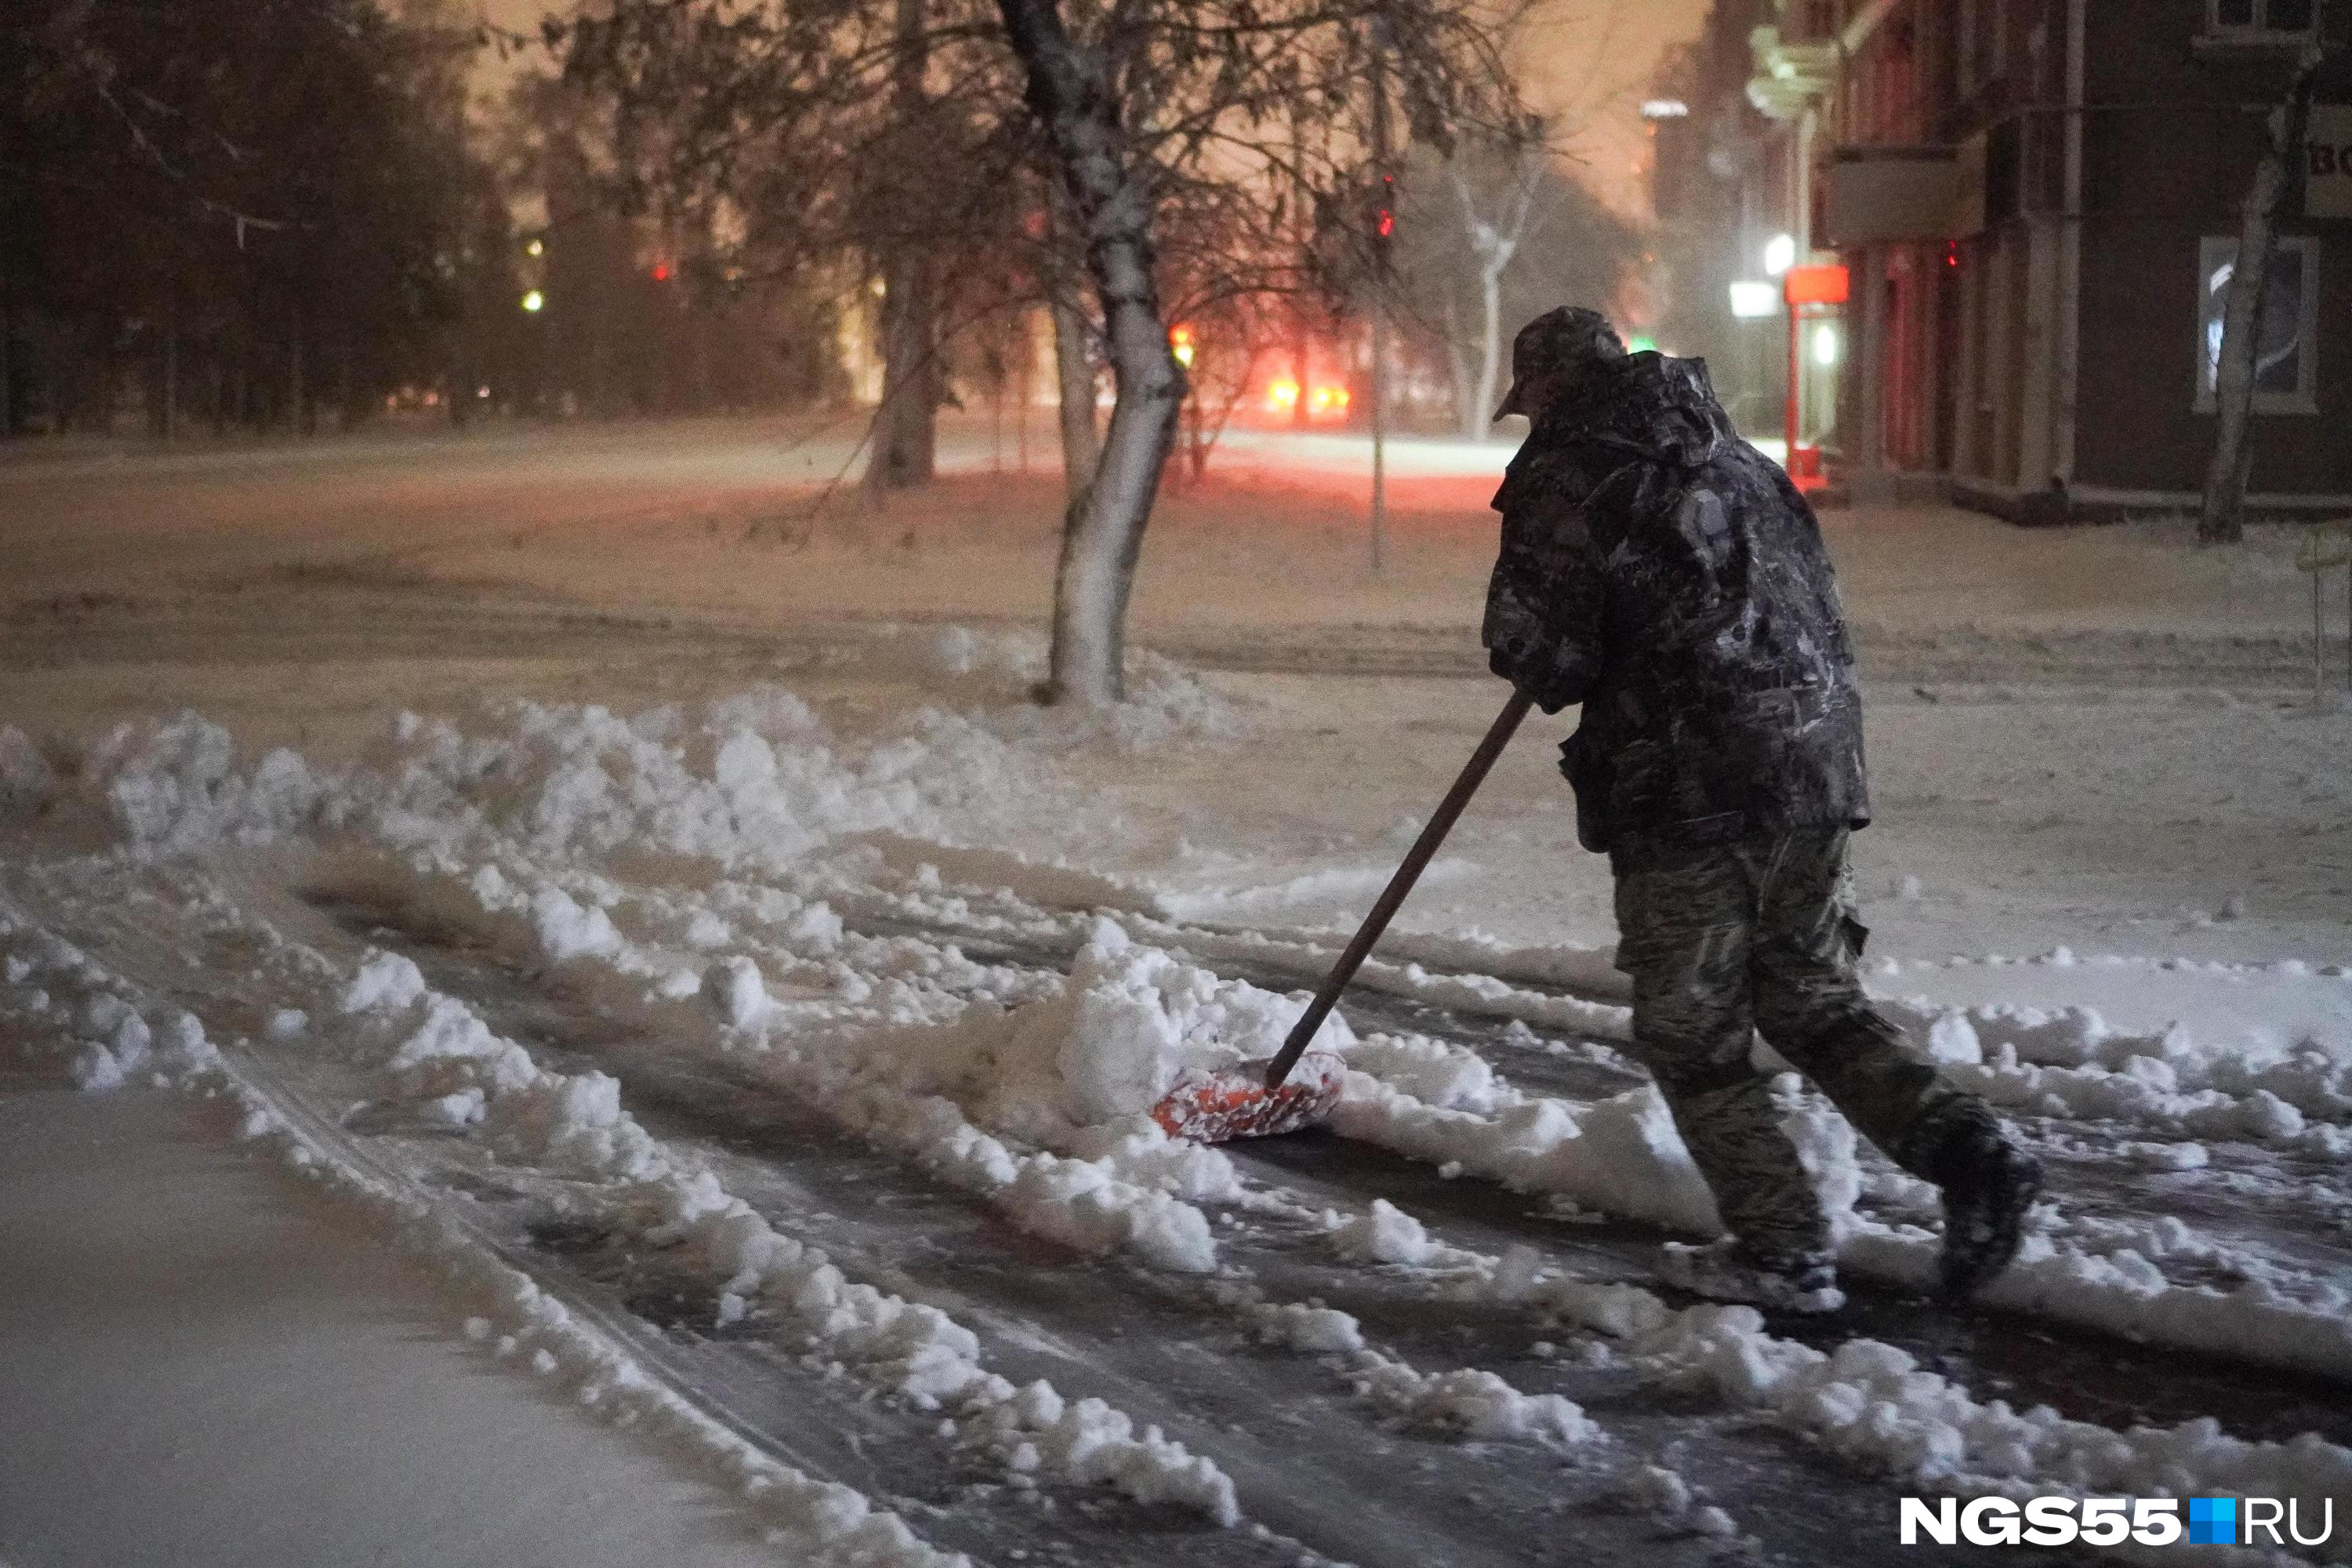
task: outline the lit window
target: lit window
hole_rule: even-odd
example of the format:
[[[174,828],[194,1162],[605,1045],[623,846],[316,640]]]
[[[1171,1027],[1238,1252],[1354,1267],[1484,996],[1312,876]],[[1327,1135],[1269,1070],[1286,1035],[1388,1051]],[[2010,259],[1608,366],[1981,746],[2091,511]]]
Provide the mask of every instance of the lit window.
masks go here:
[[[2291,237],[2279,239],[2273,250],[2258,336],[2254,408],[2259,414],[2315,413],[2319,241],[2314,237]],[[2239,241],[2233,237],[2206,237],[2200,243],[2198,367],[2195,406],[2199,412],[2214,412],[2227,293],[2234,273]]]

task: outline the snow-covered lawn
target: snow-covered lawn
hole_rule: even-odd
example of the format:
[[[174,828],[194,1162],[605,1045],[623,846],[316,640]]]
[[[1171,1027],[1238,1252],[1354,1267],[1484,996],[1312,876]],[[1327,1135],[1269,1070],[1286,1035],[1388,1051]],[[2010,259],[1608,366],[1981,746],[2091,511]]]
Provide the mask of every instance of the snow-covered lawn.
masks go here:
[[[0,697],[0,1051],[9,1135],[0,1232],[39,1278],[0,1276],[11,1445],[0,1457],[0,1561],[318,1561],[292,1500],[272,1451],[296,1442],[382,1476],[302,1516],[348,1531],[350,1560],[507,1563],[527,1530],[559,1561],[1507,1563],[1556,1535],[1592,1560],[1883,1562],[1905,1492],[2286,1495],[2352,1505],[2352,715],[2311,698],[2291,539],[2200,554],[2170,527],[2027,535],[1959,513],[1842,512],[1829,521],[1864,648],[1878,824],[1857,841],[1875,989],[1926,1049],[2016,1113],[2057,1174],[2029,1254],[1980,1312],[1927,1308],[1934,1202],[1790,1082],[1791,1122],[1839,1215],[1856,1303],[1825,1325],[1688,1303],[1649,1277],[1660,1241],[1712,1230],[1712,1205],[1625,1044],[1604,864],[1580,853],[1542,723],[1517,743],[1324,1039],[1349,1066],[1331,1132],[1213,1151],[1171,1144],[1138,1113],[1179,1071],[1269,1049],[1505,694],[1478,673],[1474,630],[1491,533],[1473,462],[1407,464],[1391,573],[1367,576],[1356,502],[1330,457],[1253,442],[1226,479],[1173,496],[1146,552],[1132,704],[1108,721],[1030,706],[1055,507],[1046,477],[993,473],[966,431],[953,483],[877,514],[850,496],[813,519],[761,429],[719,425],[240,461],[0,471],[17,552]],[[121,1447],[139,1482],[113,1483],[80,1458]],[[187,1235],[152,1244],[165,1193]]]

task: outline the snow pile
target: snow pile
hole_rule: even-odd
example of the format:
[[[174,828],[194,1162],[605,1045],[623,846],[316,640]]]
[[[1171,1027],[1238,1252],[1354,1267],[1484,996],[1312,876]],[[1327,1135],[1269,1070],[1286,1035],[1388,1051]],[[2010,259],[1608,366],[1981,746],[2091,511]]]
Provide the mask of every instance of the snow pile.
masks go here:
[[[1892,1476],[1904,1485],[2020,1495],[2062,1490],[2080,1495],[2341,1496],[2352,1483],[2352,1452],[2309,1433],[2286,1442],[2250,1442],[2227,1436],[2210,1417],[2163,1429],[2138,1427],[2124,1432],[2063,1417],[2044,1405],[2019,1413],[2004,1401],[1978,1402],[1962,1385],[1922,1369],[1907,1352],[1876,1341],[1852,1338],[1828,1352],[1769,1334],[1752,1307],[1704,1304],[1676,1310],[1638,1286],[1591,1283],[1501,1259],[1486,1259],[1486,1293],[1577,1322],[1619,1342],[1619,1352],[1667,1380],[1777,1415],[1856,1469]]]
[[[1738,1533],[1737,1524],[1722,1508],[1698,1503],[1696,1491],[1679,1471],[1654,1464],[1639,1465],[1612,1489],[1608,1500],[1625,1510],[1654,1515],[1666,1529],[1680,1533],[1726,1538]]]
[[[1405,1425],[1435,1428],[1475,1440],[1530,1442],[1558,1449],[1605,1442],[1605,1433],[1572,1401],[1561,1395],[1521,1394],[1496,1373],[1474,1367],[1427,1374],[1402,1361],[1368,1348],[1356,1318],[1316,1304],[1254,1305],[1247,1313],[1260,1339],[1311,1354],[1345,1356],[1352,1392],[1396,1415]],[[1384,1261],[1418,1262],[1437,1249],[1426,1238],[1417,1220],[1376,1199],[1374,1222],[1389,1236],[1412,1241],[1416,1257],[1383,1258]]]
[[[1449,1066],[1459,1047],[1375,1036],[1351,1059],[1395,1076],[1353,1071],[1333,1121],[1337,1130],[1445,1168],[1706,1236],[1721,1229],[1707,1192],[1654,1089],[1645,1088],[1590,1104],[1525,1096],[1486,1073]],[[2145,1340],[2334,1376],[2352,1375],[2352,1293],[2304,1274],[2290,1275],[2235,1251],[2222,1257],[2178,1221],[2125,1226],[2048,1216],[1988,1298],[2010,1308]],[[1863,1186],[1855,1133],[1821,1097],[1785,1077],[1778,1084],[1788,1131],[1822,1198],[1846,1270],[1916,1288],[1932,1283],[1939,1239],[1916,1226],[1890,1227],[1862,1219],[1854,1209]],[[1429,1244],[1414,1221],[1379,1202],[1334,1237],[1345,1257],[1426,1265]],[[2251,1276],[2231,1290],[2175,1281],[2152,1261],[2168,1256],[2205,1274],[2225,1270]],[[1406,1082],[1451,1099],[1463,1109],[1423,1101],[1398,1086]]]
[[[982,1008],[904,1046],[931,1083],[952,1094],[984,1125],[1036,1142],[1066,1148],[1079,1130],[1135,1121],[1181,1080],[1274,1055],[1304,1010],[1307,1003],[1220,976],[1163,951],[1136,943],[1112,920],[1097,919],[1060,994],[993,1016]],[[1353,1047],[1353,1036],[1336,1014],[1318,1031],[1315,1047],[1337,1054]]]
[[[2340,1127],[2308,1125],[2312,1118],[2352,1118],[2352,1053],[2308,1041],[2296,1046],[2214,1045],[2195,1041],[2180,1025],[2150,1036],[2113,1031],[2096,1012],[2077,1006],[2053,1010],[2000,1005],[1926,1014],[1914,1005],[1912,1026],[1948,1076],[2003,1106],[2050,1115],[2120,1120],[2168,1131],[2207,1137],[2303,1144],[2327,1157],[2352,1152],[2352,1136]]]
[[[1394,1063],[1401,1050],[1418,1057],[1412,1070],[1422,1087],[1437,1086],[1474,1110],[1431,1103],[1370,1072],[1351,1072],[1332,1121],[1336,1131],[1422,1160],[1494,1180],[1517,1191],[1557,1194],[1578,1204],[1712,1237],[1722,1229],[1711,1193],[1685,1149],[1661,1097],[1648,1086],[1584,1106],[1528,1095],[1461,1068],[1449,1079],[1437,1076],[1444,1056],[1460,1049],[1426,1040],[1404,1047],[1384,1040],[1382,1060]],[[1816,1163],[1830,1171],[1841,1152],[1828,1142],[1832,1117],[1806,1123]],[[1842,1179],[1831,1184],[1851,1205],[1853,1187]],[[1842,1151],[1844,1166],[1853,1164],[1850,1133]]]
[[[567,1074],[541,1069],[523,1047],[492,1031],[462,1000],[425,989],[412,962],[399,955],[370,954],[341,994],[346,1015],[383,1021],[398,1039],[383,1068],[392,1095],[421,1108],[435,1120],[461,1124],[479,1120],[505,1156],[590,1180],[641,1182],[666,1174],[669,1166],[651,1136],[621,1107],[618,1082],[602,1072]]]
[[[1456,1431],[1472,1440],[1508,1440],[1536,1442],[1561,1448],[1603,1441],[1603,1433],[1574,1402],[1557,1394],[1530,1395],[1516,1391],[1496,1373],[1468,1367],[1428,1375],[1399,1362],[1370,1352],[1360,1358],[1356,1382],[1358,1393],[1396,1409],[1407,1422]]]
[[[753,1006],[757,962],[745,954],[696,955],[697,968],[681,968],[676,952],[620,936],[585,947],[549,940],[536,915],[553,904],[547,883],[533,889],[488,866],[470,878],[430,877],[435,892],[467,900],[489,936],[533,956],[568,962],[614,1012],[635,1012],[665,1038],[759,1050],[783,1087],[876,1142],[903,1152],[950,1183],[987,1194],[1023,1228],[1089,1252],[1127,1249],[1171,1270],[1208,1273],[1216,1268],[1216,1242],[1198,1202],[1238,1199],[1243,1188],[1228,1159],[1215,1150],[1171,1140],[1146,1114],[1148,1089],[1191,1067],[1230,1060],[1286,1031],[1301,1005],[1225,981],[1132,943],[1106,921],[1073,976],[1023,1007],[969,1001],[902,978],[877,984],[832,960],[803,964],[826,980],[821,994],[786,1006],[760,984],[765,1005]],[[632,920],[691,928],[681,909],[631,899]],[[818,935],[820,945],[840,942],[838,921]]]
[[[5,909],[0,909],[0,1015],[30,1025],[29,1035],[66,1058],[65,1069],[78,1087],[89,1090],[111,1090],[137,1079],[159,1086],[183,1085],[204,1079],[216,1068],[220,1057],[199,1018],[177,1005],[147,1004],[76,947]]]
[[[482,733],[404,713],[365,766],[319,771],[283,749],[242,767],[229,731],[194,713],[120,727],[91,750],[85,771],[127,838],[150,854],[272,841],[308,828],[363,828],[394,847],[456,849],[499,839],[551,858],[659,852],[709,858],[729,867],[779,868],[858,833],[887,832],[919,838],[989,840],[1045,813],[1066,821],[1117,825],[1065,781],[1052,760],[1071,747],[1106,742],[1132,751],[1231,729],[1230,706],[1157,660],[1152,673],[1112,718],[1010,700],[997,710],[920,708],[892,714],[862,741],[839,735],[796,694],[770,685],[692,707],[667,705],[625,717],[602,706],[515,702],[494,710]],[[0,742],[0,794],[30,798],[55,784],[22,735]]]
[[[1151,1426],[1137,1436],[1131,1418],[1095,1397],[1068,1402],[1042,1380],[992,1402],[966,1424],[965,1432],[1002,1457],[1014,1473],[1024,1476],[1042,1469],[1080,1484],[1107,1484],[1145,1504],[1165,1503],[1193,1510],[1229,1528],[1242,1518],[1233,1481],[1208,1458],[1192,1455]]]
[[[1126,656],[1125,700],[1108,712],[1066,705],[1040,707],[1029,696],[1048,673],[1048,647],[1044,635],[1025,628],[982,629],[951,625],[931,633],[922,650],[926,688],[988,707],[991,721],[1011,739],[1051,745],[1104,737],[1129,751],[1152,749],[1188,738],[1228,737],[1241,728],[1240,706],[1232,699],[1211,690],[1181,665],[1147,650],[1130,647]]]
[[[84,768],[128,837],[141,847],[165,851],[191,850],[220,844],[268,842],[310,824],[330,807],[329,788],[297,753],[282,748],[271,752],[248,771],[237,769],[235,741],[226,729],[192,712],[164,721],[121,726],[93,747]]]
[[[2217,1246],[2176,1218],[2117,1221],[2069,1215],[2063,1208],[2037,1215],[2040,1231],[2029,1234],[2015,1263],[1986,1290],[1985,1300],[2010,1310],[2102,1330],[2129,1340],[2171,1345],[2227,1358],[2340,1379],[2352,1377],[2352,1289],[2298,1271],[2290,1271],[2242,1249]],[[1923,1288],[1932,1279],[1938,1241],[1916,1228],[1864,1225],[1849,1237],[1841,1254],[1842,1266],[1855,1272]],[[2159,1262],[2192,1275],[2243,1278],[2231,1289],[2179,1281]]]
[[[404,1009],[425,996],[429,988],[415,962],[404,955],[371,948],[339,998],[340,1010],[346,1015]]]
[[[1420,1222],[1382,1199],[1375,1199],[1368,1211],[1342,1226],[1333,1236],[1334,1247],[1342,1258],[1417,1267],[1426,1266],[1435,1248]]]
[[[1367,1349],[1360,1323],[1352,1315],[1327,1307],[1294,1302],[1255,1307],[1252,1314],[1259,1337],[1267,1342],[1280,1344],[1308,1354],[1351,1354]]]

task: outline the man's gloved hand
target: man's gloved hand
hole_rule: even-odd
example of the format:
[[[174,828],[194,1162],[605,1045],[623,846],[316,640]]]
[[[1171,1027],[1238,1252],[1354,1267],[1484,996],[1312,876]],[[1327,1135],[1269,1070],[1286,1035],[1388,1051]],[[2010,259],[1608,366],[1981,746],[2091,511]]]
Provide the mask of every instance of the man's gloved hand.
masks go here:
[[[1516,646],[1496,647],[1490,650],[1490,670],[1525,694],[1548,716],[1558,714],[1576,699],[1562,694],[1550,667],[1552,660]]]

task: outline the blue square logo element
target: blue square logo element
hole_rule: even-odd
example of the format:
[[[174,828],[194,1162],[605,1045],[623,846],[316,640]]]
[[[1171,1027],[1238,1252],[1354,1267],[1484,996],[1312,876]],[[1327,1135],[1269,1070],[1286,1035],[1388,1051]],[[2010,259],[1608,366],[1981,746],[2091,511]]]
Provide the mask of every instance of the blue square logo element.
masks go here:
[[[2237,1500],[2232,1498],[2195,1498],[2189,1500],[2188,1540],[2192,1543],[2215,1544],[2237,1544]]]

